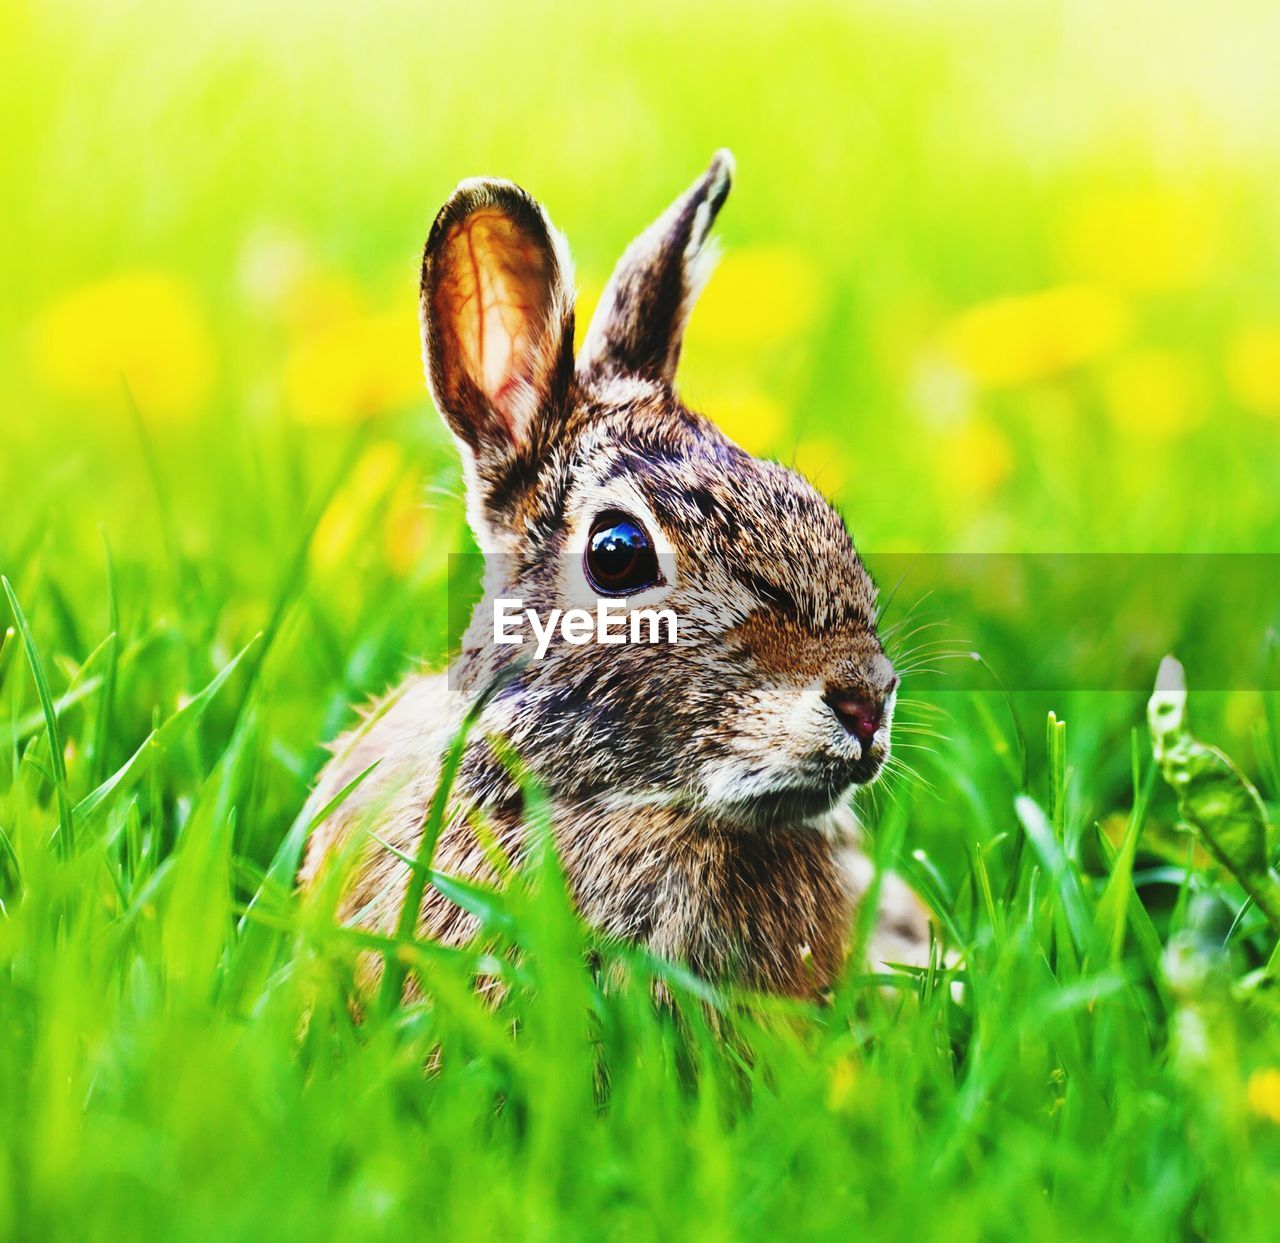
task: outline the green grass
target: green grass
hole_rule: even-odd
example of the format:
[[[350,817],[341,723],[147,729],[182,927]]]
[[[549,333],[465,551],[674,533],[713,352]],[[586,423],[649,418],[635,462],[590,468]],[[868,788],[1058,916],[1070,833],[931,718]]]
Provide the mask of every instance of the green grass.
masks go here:
[[[1137,588],[1117,570],[1099,595],[1046,582],[1028,607],[972,600],[958,635],[984,659],[955,684],[917,677],[898,752],[911,767],[864,801],[873,852],[928,896],[960,966],[872,977],[858,961],[823,1006],[718,995],[670,966],[594,942],[571,916],[551,853],[500,897],[423,875],[484,915],[485,936],[468,952],[369,938],[335,925],[331,889],[300,900],[291,882],[307,824],[296,821],[328,739],[419,657],[442,663],[450,642],[448,554],[466,549],[453,451],[412,373],[415,255],[433,210],[461,176],[498,172],[530,186],[570,237],[588,298],[624,244],[724,144],[736,151],[740,178],[723,216],[725,299],[695,313],[681,372],[687,393],[751,446],[810,468],[870,552],[1266,552],[1280,546],[1276,392],[1240,363],[1247,339],[1280,323],[1274,6],[1243,0],[1204,13],[1144,3],[749,8],[662,3],[643,17],[476,4],[443,16],[418,5],[134,7],[88,3],[0,11],[0,99],[11,122],[0,160],[14,209],[0,234],[0,500],[0,1139],[0,1236],[17,1240],[527,1238],[1242,1239],[1271,1237],[1280,1137],[1280,1030],[1267,966],[1277,939],[1238,883],[1197,846],[1152,759],[1144,706],[1155,667],[1128,668],[1115,690],[1030,691],[1017,679],[1039,653],[1040,684],[1072,686],[1081,618],[1121,615]],[[1083,284],[1125,324],[1066,362],[1026,358],[1090,326],[1052,321],[1031,344],[994,333],[1021,375],[1000,383],[951,347],[967,309],[1010,295]],[[1280,798],[1280,695],[1249,689],[1196,692],[1213,674],[1188,660],[1193,722],[1257,783],[1272,821]],[[1241,615],[1238,649],[1275,660],[1256,611],[1235,609],[1232,573],[1209,562],[1200,582],[1171,578],[1159,600],[1157,637],[1189,653],[1213,617]],[[356,956],[384,952],[422,981],[423,1002],[348,1009]],[[160,313],[134,279],[149,272],[171,283]],[[476,973],[507,981],[496,1007],[475,998]],[[1196,222],[1163,251],[1154,239],[1182,211]],[[77,291],[127,277],[84,308]]]

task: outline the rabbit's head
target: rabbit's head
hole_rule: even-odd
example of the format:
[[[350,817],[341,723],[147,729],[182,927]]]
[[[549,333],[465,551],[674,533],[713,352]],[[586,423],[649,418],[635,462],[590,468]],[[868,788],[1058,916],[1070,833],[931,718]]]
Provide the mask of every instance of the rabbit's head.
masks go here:
[[[733,162],[722,151],[701,178],[631,245],[614,271],[575,360],[573,283],[565,244],[535,200],[511,183],[478,179],[460,184],[431,227],[422,268],[422,322],[429,387],[464,457],[469,520],[486,559],[486,591],[451,676],[474,691],[515,657],[523,666],[487,710],[486,725],[502,729],[553,796],[627,806],[676,805],[715,821],[748,825],[817,819],[858,784],[874,779],[887,757],[896,676],[876,635],[876,590],[838,513],[798,473],[745,453],[676,396],[673,379],[686,321],[711,265],[707,234],[729,190]],[[541,658],[531,658],[532,633],[523,647],[494,644],[493,598],[517,599],[546,619],[553,609],[594,608],[599,597],[676,615],[677,643],[574,643],[557,634]]]

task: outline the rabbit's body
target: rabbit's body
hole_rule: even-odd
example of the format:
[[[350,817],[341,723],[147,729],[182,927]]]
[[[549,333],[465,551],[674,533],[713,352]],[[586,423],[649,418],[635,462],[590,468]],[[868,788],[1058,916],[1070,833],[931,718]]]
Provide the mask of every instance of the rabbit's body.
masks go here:
[[[887,756],[896,677],[875,633],[875,590],[838,515],[802,477],[750,456],[678,400],[671,383],[685,321],[702,278],[705,235],[728,189],[729,163],[724,156],[623,256],[575,362],[572,351],[572,292],[563,245],[534,201],[507,183],[464,182],[433,226],[423,263],[423,337],[432,391],[464,454],[470,521],[486,557],[485,594],[448,676],[413,676],[338,746],[311,803],[322,808],[373,762],[378,766],[315,831],[301,879],[310,885],[342,842],[354,841],[359,859],[341,913],[387,931],[398,917],[409,869],[391,850],[414,855],[445,747],[478,695],[506,675],[470,737],[434,862],[444,872],[492,882],[494,861],[467,816],[477,811],[506,854],[519,861],[523,842],[521,794],[486,736],[503,734],[545,789],[565,873],[582,916],[606,933],[646,944],[710,977],[800,996],[829,986],[843,962],[856,904],[871,878],[845,798],[852,785],[874,779]],[[501,596],[545,612],[610,596],[676,614],[680,641],[671,645],[554,642],[543,657],[509,668],[523,651],[493,642],[491,603]],[[887,875],[871,954],[876,960],[921,962],[927,955],[929,927],[915,896]],[[459,944],[475,931],[469,915],[428,887],[419,924],[424,935]]]
[[[873,879],[869,862],[859,848],[855,821],[847,809],[835,809],[822,820],[768,828],[712,821],[674,807],[628,808],[601,796],[581,802],[552,801],[550,811],[559,851],[580,912],[590,924],[615,937],[641,943],[711,979],[733,979],[748,987],[801,996],[828,987],[843,962],[857,901]],[[376,760],[379,766],[313,836],[301,880],[308,886],[347,834],[369,820],[382,840],[401,854],[414,855],[439,773],[438,758],[460,724],[469,699],[449,688],[447,675],[412,675],[391,698],[371,711],[369,724],[338,743],[338,753],[317,787],[316,802],[321,807]],[[409,872],[393,852],[380,848],[367,852],[343,898],[341,916],[386,933],[394,931]],[[894,875],[882,877],[879,918],[868,953],[875,962],[921,962],[928,946],[928,931],[916,898]],[[448,823],[436,848],[435,867],[446,873],[493,884],[498,878],[492,861],[465,817]],[[476,931],[475,917],[429,891],[418,933],[444,944],[464,945]],[[486,823],[506,857],[520,862],[524,827],[516,790],[509,787],[487,803]],[[478,801],[463,787],[456,802]],[[364,969],[376,973],[378,960],[370,958]]]

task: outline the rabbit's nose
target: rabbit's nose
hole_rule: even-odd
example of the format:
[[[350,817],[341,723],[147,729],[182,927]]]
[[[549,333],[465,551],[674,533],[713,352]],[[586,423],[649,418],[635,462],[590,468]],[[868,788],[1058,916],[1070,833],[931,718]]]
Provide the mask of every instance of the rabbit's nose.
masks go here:
[[[884,702],[882,698],[869,696],[860,691],[834,690],[826,694],[825,701],[847,733],[859,740],[864,746],[870,742],[882,722],[884,714]]]

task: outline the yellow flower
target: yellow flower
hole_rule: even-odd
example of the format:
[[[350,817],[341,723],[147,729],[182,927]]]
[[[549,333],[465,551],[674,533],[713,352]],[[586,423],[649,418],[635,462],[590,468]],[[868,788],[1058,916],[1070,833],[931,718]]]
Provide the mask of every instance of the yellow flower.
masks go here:
[[[732,252],[717,266],[693,313],[691,332],[699,342],[715,346],[756,348],[801,336],[813,323],[819,312],[823,290],[821,280],[811,261],[800,250],[778,247],[759,247]]]
[[[1247,1101],[1249,1109],[1256,1114],[1274,1123],[1280,1123],[1280,1069],[1268,1068],[1253,1072],[1248,1080],[1247,1091]]]
[[[739,390],[719,394],[714,400],[695,404],[695,408],[701,409],[735,442],[750,452],[759,453],[776,446],[787,424],[786,412],[778,402],[755,390]]]
[[[1083,279],[1139,290],[1160,290],[1182,287],[1199,281],[1210,271],[1218,249],[1218,233],[1215,214],[1209,205],[1164,191],[1149,189],[1092,196],[1078,203],[1067,220],[1063,240],[1063,258],[1069,269]]]
[[[420,481],[415,478],[404,479],[397,488],[388,509],[385,533],[385,551],[389,567],[399,575],[408,574],[417,564],[426,550],[431,532],[430,516],[423,502]]]
[[[852,1057],[845,1055],[837,1058],[831,1065],[827,1083],[826,1104],[830,1112],[842,1112],[853,1100],[858,1078],[857,1068]]]
[[[1062,286],[1023,296],[1005,297],[982,303],[962,313],[943,332],[943,348],[956,364],[980,384],[992,387],[1015,385],[1050,377],[1076,367],[1112,350],[1124,337],[1129,327],[1129,314],[1123,302],[1100,288],[1084,286]]]
[[[1229,347],[1226,363],[1227,381],[1232,392],[1241,405],[1257,413],[1280,418],[1280,324],[1255,325],[1241,331]]]
[[[1164,349],[1146,349],[1117,359],[1104,379],[1104,392],[1109,412],[1117,427],[1134,436],[1155,440],[1172,440],[1199,425],[1206,416],[1206,384],[1202,372],[1192,360]]]
[[[754,348],[793,339],[803,334],[813,323],[821,306],[822,283],[811,261],[799,250],[781,247],[757,247],[728,253],[717,265],[693,312],[691,337],[701,344],[724,348]],[[580,277],[575,309],[575,349],[580,347],[604,287],[592,277]]]
[[[581,347],[603,291],[603,284],[592,276],[584,276],[578,273],[575,301],[575,319],[574,348],[576,353]]]
[[[1119,849],[1127,834],[1129,825],[1129,817],[1119,813],[1112,813],[1103,818],[1098,826],[1102,833],[1114,848]]]
[[[403,470],[403,455],[395,442],[383,441],[370,446],[354,467],[348,479],[335,495],[318,523],[310,547],[311,562],[321,574],[341,568],[356,552],[358,541],[367,534],[371,515],[378,504],[398,482]]]
[[[33,364],[38,375],[51,391],[69,397],[93,401],[119,401],[123,379],[145,414],[182,415],[199,406],[210,390],[215,369],[214,348],[204,317],[189,286],[174,276],[149,271],[120,275],[75,289],[49,306],[36,322],[32,343]]]
[[[846,446],[805,435],[791,453],[780,453],[780,460],[799,472],[826,496],[838,505],[852,482],[852,469]]]
[[[330,425],[365,418],[419,399],[424,389],[416,318],[406,310],[388,313],[343,318],[308,332],[285,361],[283,380],[286,402],[300,423]]]
[[[940,485],[945,493],[983,497],[989,495],[1009,474],[1013,465],[1013,453],[1008,441],[998,429],[986,422],[974,421],[936,433],[934,441],[934,462]]]

